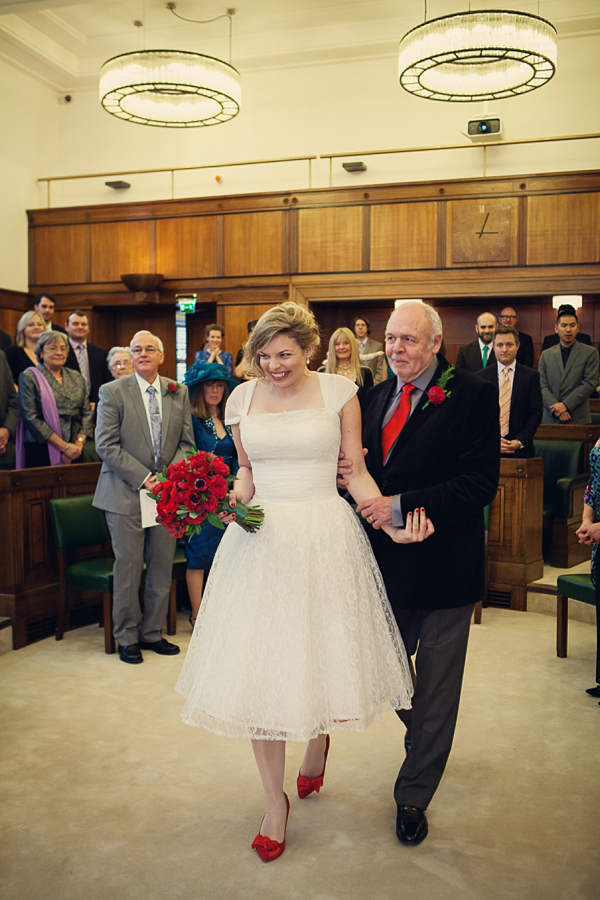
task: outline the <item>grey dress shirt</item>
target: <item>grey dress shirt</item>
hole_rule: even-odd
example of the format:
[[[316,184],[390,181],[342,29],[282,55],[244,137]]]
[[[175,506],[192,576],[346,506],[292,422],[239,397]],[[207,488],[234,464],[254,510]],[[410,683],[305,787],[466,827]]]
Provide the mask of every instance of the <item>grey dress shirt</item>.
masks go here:
[[[62,438],[67,442],[72,442],[79,433],[91,437],[93,433],[92,414],[85,382],[81,374],[65,367],[62,370],[63,381],[62,386],[44,365],[38,364],[37,368],[46,378],[54,395],[58,411]],[[34,373],[26,370],[19,377],[18,399],[24,426],[24,442],[45,443],[54,431],[43,418],[39,383]]]

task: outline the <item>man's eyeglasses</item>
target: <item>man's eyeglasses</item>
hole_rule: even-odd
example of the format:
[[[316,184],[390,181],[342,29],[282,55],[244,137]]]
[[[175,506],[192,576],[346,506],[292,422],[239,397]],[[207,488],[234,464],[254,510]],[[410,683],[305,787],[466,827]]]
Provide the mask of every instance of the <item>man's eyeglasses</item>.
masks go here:
[[[131,349],[131,354],[138,356],[143,353],[150,355],[160,352],[157,347],[149,346],[144,348],[139,347],[135,347]]]

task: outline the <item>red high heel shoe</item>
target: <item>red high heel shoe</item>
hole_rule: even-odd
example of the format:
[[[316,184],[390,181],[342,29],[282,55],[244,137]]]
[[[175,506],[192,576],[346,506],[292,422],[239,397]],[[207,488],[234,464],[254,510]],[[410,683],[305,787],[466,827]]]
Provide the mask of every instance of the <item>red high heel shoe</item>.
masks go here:
[[[284,839],[281,843],[266,836],[259,833],[254,840],[251,846],[256,850],[258,855],[263,862],[270,862],[281,856],[285,848],[285,833],[289,816],[290,808],[290,803],[287,794],[284,793],[287,808],[284,835]]]
[[[330,744],[330,736],[326,734],[326,744],[324,758],[324,763],[322,772],[319,776],[313,777],[308,777],[303,775],[299,772],[297,780],[297,788],[300,799],[304,799],[314,792],[319,792],[323,784],[325,771]]]

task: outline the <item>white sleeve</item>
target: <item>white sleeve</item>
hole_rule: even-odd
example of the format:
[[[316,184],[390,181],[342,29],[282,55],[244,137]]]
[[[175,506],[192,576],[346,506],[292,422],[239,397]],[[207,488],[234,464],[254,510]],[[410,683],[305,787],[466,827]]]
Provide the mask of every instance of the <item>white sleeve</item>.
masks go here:
[[[237,386],[229,397],[226,403],[225,414],[225,424],[229,425],[238,424],[246,414],[250,404],[255,386],[256,381],[252,380],[241,384]]]
[[[318,373],[321,389],[326,407],[332,408],[335,412],[339,412],[347,402],[355,396],[358,390],[358,386],[347,378],[336,374]]]

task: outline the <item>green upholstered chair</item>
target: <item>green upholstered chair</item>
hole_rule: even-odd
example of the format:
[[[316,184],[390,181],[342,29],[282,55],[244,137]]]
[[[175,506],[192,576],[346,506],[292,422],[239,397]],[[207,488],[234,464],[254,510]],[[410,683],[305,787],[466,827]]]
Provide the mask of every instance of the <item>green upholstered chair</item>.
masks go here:
[[[103,617],[105,653],[115,653],[112,614],[113,573],[114,559],[110,554],[110,536],[103,511],[92,506],[93,493],[81,496],[50,501],[50,505],[58,555],[60,583],[59,606],[56,633],[56,639],[61,641],[65,630],[69,630],[68,590],[85,590],[101,593],[103,600]],[[167,632],[170,636],[176,633],[176,579],[185,578],[186,562],[183,548],[177,547],[175,555],[167,616]],[[78,549],[104,545],[106,554],[101,557],[70,562],[71,555]],[[144,563],[142,574],[142,583],[145,578],[146,567]]]
[[[589,478],[583,459],[583,443],[579,441],[557,440],[534,440],[535,454],[543,459],[544,467],[543,512],[543,526],[546,533],[551,532],[551,565],[561,568],[569,568],[589,558],[589,550],[579,544],[575,536],[575,531],[581,521],[583,494]]]
[[[58,615],[55,640],[62,640],[65,630],[69,630],[70,620],[68,602],[68,590],[94,591],[102,594],[105,653],[115,653],[115,647],[112,632],[112,603],[114,558],[110,554],[110,536],[103,511],[92,506],[93,494],[50,500],[50,506],[58,556],[60,588]],[[104,545],[105,553],[102,557],[70,562],[73,552],[82,548]]]
[[[556,644],[558,658],[565,658],[567,654],[568,608],[568,602],[569,598],[593,605],[596,603],[595,587],[592,582],[590,574],[569,574],[557,577],[557,635]]]

